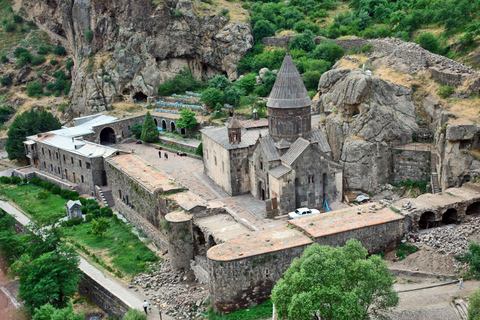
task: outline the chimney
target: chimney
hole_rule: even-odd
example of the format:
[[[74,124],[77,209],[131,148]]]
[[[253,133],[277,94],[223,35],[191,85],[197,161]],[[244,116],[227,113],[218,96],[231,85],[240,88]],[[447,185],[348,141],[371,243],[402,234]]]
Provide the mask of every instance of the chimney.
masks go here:
[[[259,119],[258,114],[258,112],[256,108],[254,108],[253,113],[253,120],[257,120]]]

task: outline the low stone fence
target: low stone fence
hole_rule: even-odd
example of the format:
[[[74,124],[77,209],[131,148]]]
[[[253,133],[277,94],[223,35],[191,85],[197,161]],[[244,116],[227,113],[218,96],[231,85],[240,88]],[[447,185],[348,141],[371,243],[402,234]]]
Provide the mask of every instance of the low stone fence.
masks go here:
[[[25,173],[17,169],[13,170],[14,175],[19,177],[22,179],[26,178],[28,180],[33,179],[31,178],[37,177],[45,181],[50,182],[56,185],[62,189],[72,190],[77,192],[82,193],[79,187],[54,178],[48,175],[44,174],[40,171],[38,170],[34,170],[32,167],[33,172]]]
[[[160,138],[160,143],[165,144],[171,146],[177,147],[188,150],[192,152],[196,152],[196,148],[195,148],[191,146],[168,140],[163,140],[165,139]],[[144,143],[145,145],[153,147],[160,150],[164,150],[169,152],[174,153],[178,152],[178,150],[155,144],[149,143]],[[194,154],[186,153],[185,153],[187,157],[189,157],[194,158],[199,160],[203,160],[203,157]]]

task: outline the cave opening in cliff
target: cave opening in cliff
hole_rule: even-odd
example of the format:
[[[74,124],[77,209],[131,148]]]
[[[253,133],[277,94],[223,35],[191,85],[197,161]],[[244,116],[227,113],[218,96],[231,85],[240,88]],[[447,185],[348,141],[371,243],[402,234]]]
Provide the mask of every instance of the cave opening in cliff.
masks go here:
[[[435,215],[433,212],[429,211],[427,211],[422,214],[419,221],[419,229],[426,229],[430,228],[435,227]]]
[[[458,222],[458,217],[457,210],[453,208],[449,208],[443,215],[442,218],[442,222],[444,225],[453,224],[457,224]]]
[[[480,214],[480,202],[474,202],[467,207],[466,211],[466,215],[479,214]]]
[[[133,97],[133,99],[137,101],[138,102],[146,102],[148,97],[147,95],[146,95],[142,92],[137,92]]]
[[[109,127],[107,127],[103,129],[100,134],[100,142],[102,145],[106,145],[115,144],[116,142],[116,137],[115,133],[113,129]]]

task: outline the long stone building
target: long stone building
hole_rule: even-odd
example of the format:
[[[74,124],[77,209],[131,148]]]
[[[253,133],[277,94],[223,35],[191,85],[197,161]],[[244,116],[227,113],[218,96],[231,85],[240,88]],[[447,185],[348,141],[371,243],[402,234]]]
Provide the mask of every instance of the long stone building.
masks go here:
[[[234,117],[226,127],[218,128],[208,128],[201,130],[202,134],[205,172],[228,193],[233,196],[250,192],[257,198],[264,200],[270,199],[271,208],[277,212],[285,213],[304,206],[313,207],[324,207],[327,202],[341,201],[343,193],[343,168],[330,157],[331,149],[321,129],[311,129],[311,100],[290,54],[287,52],[267,103],[268,111],[268,128],[246,128]]]

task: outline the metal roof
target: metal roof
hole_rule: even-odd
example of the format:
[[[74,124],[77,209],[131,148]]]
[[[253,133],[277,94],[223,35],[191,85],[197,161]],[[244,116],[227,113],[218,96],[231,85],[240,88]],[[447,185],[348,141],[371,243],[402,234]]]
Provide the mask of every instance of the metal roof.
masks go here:
[[[275,145],[274,141],[271,136],[268,136],[260,138],[260,144],[268,161],[273,161],[281,159],[275,147]]]
[[[228,128],[233,129],[237,129],[242,128],[242,127],[236,117],[233,117],[227,127]]]
[[[258,139],[260,135],[264,136],[268,135],[268,128],[256,129],[248,130],[242,129],[241,136],[241,142],[232,144],[229,141],[228,135],[228,131],[227,127],[216,127],[214,128],[206,128],[199,131],[203,134],[222,146],[227,149],[247,148],[255,144]]]
[[[293,108],[310,106],[312,103],[305,86],[298,71],[288,50],[287,51],[284,60],[280,69],[276,80],[267,102],[267,107],[274,108]]]
[[[280,165],[268,171],[268,175],[269,174],[278,179],[279,178],[285,174],[291,171],[291,169],[283,165]]]
[[[42,143],[86,157],[107,157],[112,154],[119,150],[106,146],[97,144],[83,140],[76,139],[52,133],[46,133],[39,135],[35,135],[27,137],[27,141],[33,141]]]
[[[291,144],[291,143],[282,138],[281,140],[275,143],[276,148],[279,149],[283,149],[290,148]]]
[[[328,153],[332,151],[329,145],[328,141],[325,136],[323,132],[319,129],[312,131],[312,137],[311,135],[312,142],[317,142],[319,147],[320,147],[321,151]]]
[[[281,161],[284,162],[289,165],[292,165],[295,161],[303,152],[310,144],[310,142],[309,141],[302,138],[298,138],[292,145],[290,149],[281,157]]]
[[[268,127],[268,119],[266,118],[262,118],[257,120],[249,119],[251,120],[240,121],[241,126],[246,129],[251,129],[255,128]]]
[[[62,127],[62,129],[55,130],[49,132],[59,135],[67,137],[76,137],[83,136],[89,134],[94,133],[93,127],[117,121],[118,119],[114,117],[105,115],[100,115],[89,121],[83,123],[79,125],[72,127]]]

